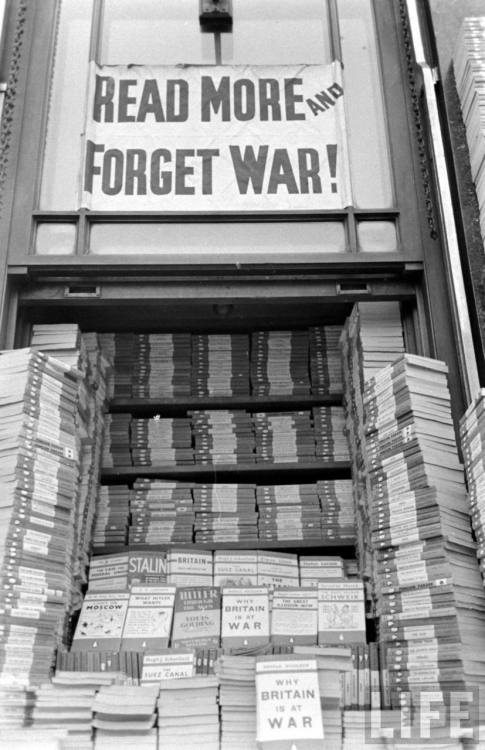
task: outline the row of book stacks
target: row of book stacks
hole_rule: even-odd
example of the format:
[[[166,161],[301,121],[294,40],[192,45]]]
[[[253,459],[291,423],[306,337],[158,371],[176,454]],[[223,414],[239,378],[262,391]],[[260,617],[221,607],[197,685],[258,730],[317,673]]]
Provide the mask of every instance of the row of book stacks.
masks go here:
[[[177,750],[354,750],[358,748],[456,748],[477,745],[485,679],[485,593],[481,573],[485,554],[481,494],[485,425],[483,392],[465,414],[460,427],[468,488],[452,422],[445,364],[405,352],[398,303],[357,303],[342,328],[320,326],[301,332],[258,332],[245,336],[83,333],[73,324],[34,325],[29,348],[0,353],[1,508],[0,741],[7,748],[145,748]],[[192,452],[201,449],[211,481],[193,481],[186,458],[157,456],[147,477],[141,457],[151,450],[166,399],[193,398],[203,381],[202,397],[214,398],[214,409],[188,408],[181,433],[190,434]],[[297,394],[313,357],[322,371],[334,370],[337,345],[341,372],[335,379],[343,389],[343,406],[314,406],[304,411],[303,443],[294,412],[271,411],[266,397]],[[160,398],[160,409],[138,429],[131,413],[110,413],[111,398]],[[250,372],[258,409],[216,408],[218,394],[241,396],[238,372]],[[345,439],[350,480],[326,476],[338,435]],[[221,482],[216,470],[226,464],[251,466],[251,481]],[[317,439],[331,452],[313,453],[311,481],[304,481],[306,462],[294,448]],[[285,471],[293,466],[299,480],[281,481],[274,443],[283,444]],[[263,468],[257,465],[259,416],[268,450]],[[147,440],[133,462],[134,434]],[[339,554],[337,545],[355,545],[355,556]],[[238,366],[226,369],[228,350]],[[222,385],[211,382],[219,369]],[[321,396],[330,392],[321,378]],[[327,409],[339,409],[336,422]]]
[[[485,127],[484,114],[485,74],[485,15],[480,16],[465,17],[457,37],[453,59],[455,82],[461,105],[463,119],[465,127],[472,177],[475,185],[479,208],[480,227],[482,237],[485,241]]]
[[[339,345],[341,325],[312,326],[305,330],[275,331],[256,331],[251,333],[223,334],[166,333],[162,334],[118,333],[100,335],[100,343],[106,355],[114,364],[113,397],[181,398],[191,396],[208,397],[305,395],[341,393],[342,387]]]

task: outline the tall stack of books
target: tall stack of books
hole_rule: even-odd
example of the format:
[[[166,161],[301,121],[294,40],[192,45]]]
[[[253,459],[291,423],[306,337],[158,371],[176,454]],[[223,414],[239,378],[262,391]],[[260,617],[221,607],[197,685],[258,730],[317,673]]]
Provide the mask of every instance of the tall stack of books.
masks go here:
[[[155,418],[132,418],[130,425],[130,449],[133,465],[155,465],[164,464],[186,465],[194,462],[190,419],[182,417],[172,418]]]
[[[117,750],[121,747],[157,750],[158,746],[158,734],[155,726],[156,720],[156,703],[159,691],[158,685],[135,686],[121,685],[110,685],[99,690],[95,697],[93,705],[95,736],[94,750]]]
[[[130,332],[124,333],[104,333],[99,335],[101,345],[103,353],[110,363],[112,367],[112,381],[110,385],[111,395],[118,398],[130,398],[133,396],[132,389],[133,365],[135,359],[137,347],[136,344],[137,335]]]
[[[74,368],[79,371],[85,371],[86,351],[85,341],[77,324],[64,323],[62,324],[35,324],[32,326],[30,346],[33,350],[41,351],[48,356],[61,360],[67,367]]]
[[[93,549],[108,547],[126,545],[129,520],[130,506],[130,489],[126,486],[117,485],[105,486],[100,485],[96,502],[96,513],[92,539]]]
[[[158,722],[159,746],[165,750],[219,750],[219,717],[218,694],[218,679],[213,676],[164,680],[159,683],[160,693],[158,700]]]
[[[310,386],[308,362],[309,354],[308,331],[260,331],[252,333],[251,342],[251,375],[252,391],[255,396],[287,395],[308,395],[310,391]]]
[[[483,500],[485,483],[485,412],[484,408],[485,400],[485,389],[481,389],[479,394],[466,411],[460,422],[460,434],[462,451],[465,467],[471,512],[472,524],[478,544],[477,554],[483,578],[485,575],[485,509]]]
[[[323,395],[341,393],[343,389],[342,370],[342,362],[339,342],[342,331],[342,326],[336,325],[328,325],[326,326],[317,326],[309,328],[309,346],[311,389],[312,394]]]
[[[246,542],[250,543],[258,539],[258,514],[256,508],[256,496],[255,485],[235,484],[221,484],[203,485],[193,486],[195,517],[194,529],[196,542],[212,543],[217,542]]]
[[[195,462],[199,464],[218,463],[225,463],[229,464],[254,462],[254,437],[251,416],[246,410],[195,410],[190,412],[193,433]]]
[[[157,479],[138,478],[134,483],[130,507],[131,511],[131,522],[129,530],[129,540],[131,545],[146,544],[188,543],[192,541],[193,535],[194,516],[192,493],[192,483],[188,482]]]
[[[472,176],[476,189],[480,214],[480,225],[482,237],[485,241],[485,124],[483,108],[483,103],[485,95],[485,17],[466,17],[463,21],[460,31],[457,37],[453,59],[456,85],[461,104],[463,119],[465,124],[470,160]]]
[[[310,411],[295,411],[282,413],[258,412],[253,414],[256,443],[256,462],[261,463],[303,463],[316,461],[313,425]]]
[[[250,388],[249,377],[249,338],[247,334],[201,334],[192,336],[192,396],[228,396],[249,395]]]
[[[52,664],[54,650],[64,636],[66,615],[70,610],[77,589],[72,577],[74,556],[78,551],[75,545],[76,500],[79,469],[79,448],[75,420],[78,392],[77,377],[59,361],[29,349],[2,353],[0,357],[0,420],[3,443],[0,476],[2,487],[2,530],[0,541],[2,588],[0,599],[0,685],[21,687],[39,684],[46,679]]]
[[[256,501],[256,488],[254,484],[221,484],[203,484],[195,485],[193,490],[195,517],[195,542],[203,542],[255,541],[258,536]]]
[[[135,349],[132,365],[131,389],[133,397],[146,398],[174,398],[187,396],[191,395],[191,336],[187,333],[153,333],[149,334],[136,334]]]
[[[345,415],[343,407],[333,406],[328,407],[313,407],[312,412],[316,450],[316,456],[321,459],[335,461],[349,461],[349,449],[346,436],[344,431],[345,423]]]
[[[248,750],[255,747],[256,735],[256,695],[255,672],[256,657],[252,656],[236,656],[223,653],[215,663],[215,672],[219,680],[219,694],[221,734],[220,750]]]
[[[376,565],[371,540],[370,512],[372,507],[372,490],[370,483],[365,444],[363,396],[366,381],[381,367],[391,363],[404,351],[404,345],[400,315],[399,302],[356,303],[345,324],[341,339],[344,385],[344,405],[346,416],[346,430],[351,461],[354,503],[356,518],[356,536],[360,569],[367,583],[369,599],[373,598],[374,583],[376,579]]]
[[[462,468],[458,458],[446,377],[447,366],[439,361],[407,354],[382,370],[368,383],[365,393],[366,437],[373,501],[371,514],[372,542],[377,552],[377,595],[380,640],[389,644],[387,664],[393,705],[400,706],[402,695],[409,695],[412,703],[424,689],[436,691],[445,703],[451,692],[469,687],[483,688],[485,681],[485,595],[478,568]]]
[[[50,682],[46,682],[38,688],[32,714],[32,727],[35,732],[49,729],[54,731],[60,727],[67,731],[70,743],[64,743],[67,749],[72,742],[72,747],[89,750],[92,748],[92,707],[94,702],[97,684],[61,685]]]
[[[106,414],[104,424],[104,436],[102,452],[102,463],[105,468],[109,467],[128,466],[132,465],[129,434],[131,419],[131,414],[115,413],[117,414]]]
[[[321,508],[322,539],[339,539],[347,543],[354,540],[356,535],[355,524],[355,514],[353,500],[352,480],[319,480],[316,485]]]
[[[322,514],[316,484],[307,484],[285,485],[259,485],[257,488],[259,538],[266,541],[287,539],[302,540],[314,539],[320,542],[322,537],[321,520]]]

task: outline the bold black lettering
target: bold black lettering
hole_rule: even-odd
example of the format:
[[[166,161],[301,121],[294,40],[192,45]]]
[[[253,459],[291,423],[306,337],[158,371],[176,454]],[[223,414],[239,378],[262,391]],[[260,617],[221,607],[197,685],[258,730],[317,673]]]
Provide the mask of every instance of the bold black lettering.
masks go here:
[[[326,91],[322,91],[314,95],[316,99],[322,106],[324,110],[328,109],[331,106],[335,106],[335,102]]]
[[[342,96],[344,92],[342,87],[337,83],[333,83],[328,89],[329,93],[336,99]]]
[[[121,192],[123,181],[123,166],[124,160],[122,151],[118,149],[109,149],[105,154],[103,160],[102,191],[107,195],[116,195]]]
[[[150,188],[152,193],[156,195],[166,195],[170,193],[172,188],[172,175],[170,171],[161,171],[161,161],[171,163],[171,154],[169,150],[165,149],[157,149],[153,151],[151,158],[150,173]]]
[[[310,192],[315,193],[322,193],[322,185],[319,173],[320,165],[318,150],[311,148],[302,148],[298,150],[298,156],[300,179],[300,193],[305,194]],[[309,186],[310,180],[312,184],[311,192]]]
[[[130,87],[136,86],[136,79],[120,79],[119,84],[118,116],[118,122],[134,122],[136,118],[134,114],[128,114],[128,107],[137,102],[136,96],[132,97],[128,96]]]
[[[86,148],[86,157],[84,181],[84,190],[87,192],[92,193],[93,185],[93,179],[94,175],[100,175],[101,171],[100,167],[94,165],[95,154],[104,152],[105,148],[104,144],[97,144],[87,139]]]
[[[199,149],[196,153],[197,156],[201,157],[202,161],[202,195],[212,195],[212,181],[213,177],[212,164],[212,159],[220,154],[219,149]]]
[[[152,114],[156,122],[164,122],[165,118],[159,90],[157,82],[155,79],[147,79],[144,84],[137,116],[137,122],[145,122],[148,114]]]
[[[185,122],[188,118],[189,87],[187,81],[182,79],[169,79],[167,82],[167,94],[166,99],[167,121],[174,122]]]
[[[304,120],[306,115],[302,112],[296,112],[295,105],[303,101],[303,96],[300,94],[296,94],[294,90],[296,86],[301,86],[304,81],[300,78],[290,78],[285,80],[285,97],[286,119],[288,120]]]
[[[114,78],[109,76],[96,76],[93,112],[93,119],[97,122],[113,122],[114,112],[113,99],[115,91],[115,85]],[[101,110],[104,109],[104,117]]]
[[[268,152],[268,145],[259,147],[257,157],[252,146],[246,146],[244,150],[244,156],[241,155],[241,151],[239,146],[230,146],[230,152],[240,194],[247,194],[249,183],[250,180],[255,194],[261,194]]]
[[[146,171],[147,155],[145,150],[141,149],[128,149],[126,153],[126,162],[125,193],[128,195],[146,195],[147,190],[146,177]],[[135,181],[136,183],[136,191],[135,188]]]
[[[259,79],[259,95],[260,117],[261,121],[267,121],[270,119],[276,121],[281,121],[281,110],[279,98],[279,84],[277,79]],[[269,110],[271,110],[271,119],[269,115]]]
[[[201,118],[202,122],[207,122],[211,121],[211,108],[215,114],[221,109],[222,121],[230,121],[230,81],[229,76],[222,76],[218,88],[215,87],[212,77],[206,76],[202,76],[201,85]]]
[[[176,151],[175,174],[175,193],[178,195],[193,195],[196,189],[192,186],[187,186],[185,183],[185,177],[188,175],[193,175],[195,169],[191,166],[187,166],[185,161],[187,157],[193,157],[195,154],[194,150],[186,149],[179,149]]]
[[[287,150],[282,148],[275,149],[268,187],[268,194],[273,194],[277,192],[280,185],[286,186],[289,194],[298,194],[298,188],[294,176]]]
[[[247,121],[253,119],[255,115],[255,92],[254,83],[249,79],[238,79],[234,85],[234,113],[237,120],[242,121]]]
[[[309,98],[310,99],[306,99],[306,102],[313,113],[316,117],[320,112],[322,112],[326,110],[321,106]]]

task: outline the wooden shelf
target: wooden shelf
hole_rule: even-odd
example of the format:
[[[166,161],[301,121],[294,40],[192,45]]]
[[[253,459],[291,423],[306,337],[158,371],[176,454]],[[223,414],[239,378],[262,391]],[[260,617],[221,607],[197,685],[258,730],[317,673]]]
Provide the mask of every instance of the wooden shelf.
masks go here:
[[[184,479],[190,481],[210,481],[227,480],[254,482],[286,483],[281,479],[286,478],[288,483],[299,483],[299,477],[304,477],[305,481],[310,481],[324,478],[333,479],[349,479],[351,475],[350,463],[346,461],[330,461],[326,462],[291,463],[203,464],[195,464],[176,466],[172,464],[109,467],[101,470],[101,482],[105,484],[112,484],[129,483],[137,478],[163,478]]]
[[[268,541],[260,540],[253,542],[223,542],[203,543],[197,542],[154,544],[108,545],[93,550],[93,556],[129,552],[137,552],[175,549],[186,549],[192,551],[199,549],[204,550],[274,550],[296,552],[303,549],[307,553],[340,555],[345,558],[355,558],[355,544],[348,540],[325,540],[320,542],[313,540],[282,540]]]
[[[303,409],[310,409],[316,406],[342,406],[342,394],[333,394],[331,395],[313,395],[303,396],[287,395],[269,396],[183,397],[167,399],[133,398],[115,398],[111,399],[108,409],[110,413],[129,413],[143,415],[163,414],[168,416],[184,414],[189,410],[200,409],[246,409],[250,411],[291,411]]]

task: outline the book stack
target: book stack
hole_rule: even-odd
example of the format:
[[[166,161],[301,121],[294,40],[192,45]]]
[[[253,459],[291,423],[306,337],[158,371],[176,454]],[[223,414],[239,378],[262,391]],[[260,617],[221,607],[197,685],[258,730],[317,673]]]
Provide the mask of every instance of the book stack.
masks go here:
[[[261,485],[257,487],[257,498],[259,514],[258,524],[259,530],[259,538],[269,542],[275,540],[309,540],[314,539],[319,542],[322,538],[322,513],[316,484],[273,485]]]
[[[377,550],[377,590],[380,640],[403,649],[407,657],[403,660],[387,660],[393,705],[399,705],[401,694],[409,692],[412,700],[424,689],[433,689],[445,697],[451,691],[461,689],[464,685],[478,687],[485,682],[485,660],[483,656],[485,641],[485,595],[476,560],[476,546],[473,540],[463,474],[457,453],[444,362],[407,354],[382,370],[367,386],[364,400],[367,434],[367,452],[371,466],[370,479],[374,498],[371,516],[373,545]]]
[[[485,389],[482,389],[477,397],[468,408],[460,422],[460,431],[461,445],[465,468],[471,512],[472,525],[478,545],[477,554],[479,560],[482,576],[485,577],[485,508],[483,500],[483,489],[485,485],[485,465],[484,461],[485,449],[485,416],[484,405]]]
[[[365,383],[374,373],[378,364],[381,367],[391,363],[404,351],[402,328],[400,321],[400,308],[398,302],[356,303],[345,324],[341,339],[344,386],[344,398],[346,418],[346,431],[350,455],[355,514],[356,537],[361,574],[367,582],[368,596],[371,601],[374,597],[374,583],[376,579],[376,563],[371,540],[370,517],[372,490],[366,461],[363,398]]]
[[[158,710],[158,724],[159,746],[167,750],[219,750],[219,717],[218,694],[218,678],[212,676],[166,680],[159,682],[160,693],[157,706]]]
[[[59,683],[45,682],[38,688],[32,714],[32,726],[35,731],[52,730],[54,731],[60,727],[68,733],[68,739],[72,742],[72,746],[79,750],[92,748],[92,709],[98,684],[75,685],[77,684],[61,685]]]
[[[263,550],[258,550],[258,586],[265,586],[270,589],[277,588],[293,588],[299,586],[299,576],[298,555],[291,553],[281,553],[273,551]]]
[[[262,331],[254,332],[251,337],[251,377],[252,391],[255,396],[290,395],[308,395],[310,391],[310,385],[308,365],[308,331]]]
[[[199,464],[222,463],[249,463],[254,462],[254,438],[251,415],[243,410],[195,410],[190,412],[193,433],[195,462]]]
[[[306,463],[316,461],[313,425],[310,411],[296,411],[294,412],[276,413],[258,412],[253,414],[256,445],[256,462],[261,463]]]
[[[103,352],[112,366],[113,378],[112,389],[112,395],[117,398],[133,398],[132,390],[133,364],[135,361],[137,346],[136,345],[137,334],[128,332],[126,333],[110,333],[100,334],[100,341]]]
[[[339,539],[343,542],[352,543],[355,538],[355,517],[353,495],[352,480],[319,480],[316,485],[322,513],[321,517],[322,539]]]
[[[192,336],[192,396],[208,396],[213,397],[222,396],[228,396],[249,395],[249,338],[247,334],[201,334]]]
[[[138,478],[134,483],[131,504],[131,524],[129,530],[129,538],[130,544],[159,544],[192,542],[194,517],[192,493],[192,483],[188,482],[157,479]]]
[[[0,482],[2,487],[0,552],[2,583],[0,599],[0,685],[25,687],[42,683],[49,674],[55,648],[63,639],[66,615],[70,610],[77,588],[72,579],[73,557],[76,552],[74,524],[76,518],[75,501],[78,486],[79,456],[75,418],[78,390],[76,377],[61,362],[29,349],[1,353],[0,359],[0,421],[3,444],[0,471]]]
[[[102,687],[96,695],[93,705],[94,714],[92,724],[95,730],[94,750],[118,750],[124,747],[131,750],[133,747],[150,750],[157,750],[158,744],[157,730],[155,726],[156,720],[156,706],[159,690],[158,685],[135,686],[121,685],[111,685],[106,687]]]
[[[126,651],[100,651],[96,650],[86,651],[70,651],[58,650],[56,657],[56,665],[55,672],[50,679],[52,683],[66,689],[73,687],[94,687],[97,691],[99,687],[114,684],[138,684],[140,672],[140,664],[143,654],[133,653]]]
[[[92,538],[93,549],[108,546],[123,547],[127,540],[130,506],[130,488],[119,485],[104,486],[100,485],[98,489],[98,496],[96,502],[95,520]]]
[[[215,673],[219,680],[219,693],[221,736],[220,750],[253,750],[256,742],[256,697],[255,668],[256,660],[254,656],[236,656],[224,653],[218,659],[215,664]]]
[[[193,464],[194,460],[190,419],[182,417],[172,418],[161,418],[157,416],[153,418],[132,418],[130,425],[130,450],[133,465],[154,465],[165,464],[182,465]]]
[[[324,395],[338,393],[342,393],[343,388],[342,373],[342,363],[339,342],[343,326],[337,325],[311,327],[309,331],[309,347],[311,390],[312,394]]]
[[[64,323],[62,324],[35,324],[32,326],[30,346],[33,350],[41,351],[48,356],[61,360],[68,368],[74,368],[80,372],[85,370],[85,365],[86,353],[85,344],[80,330],[77,324]]]
[[[257,524],[258,516],[256,509],[256,487],[252,484],[219,484],[203,484],[195,485],[193,490],[195,517],[195,542],[219,542],[244,541],[250,542],[258,539],[258,528]]]
[[[461,104],[463,119],[465,126],[468,145],[472,177],[475,184],[480,214],[480,225],[482,237],[485,241],[485,125],[483,109],[483,103],[485,95],[485,17],[466,17],[463,21],[456,43],[453,59],[456,85]]]
[[[344,408],[340,407],[334,406],[332,407],[313,407],[312,412],[316,449],[315,452],[317,457],[325,460],[338,461],[349,461],[349,449],[346,436],[344,432],[345,420]]]
[[[134,356],[132,363],[131,389],[133,397],[146,398],[173,398],[191,396],[191,336],[187,333],[152,333],[136,335]]]
[[[129,436],[130,432],[131,414],[114,413],[116,414],[105,414],[103,447],[102,452],[102,463],[104,467],[132,466],[132,462]]]
[[[99,484],[104,428],[104,413],[108,397],[108,381],[110,374],[108,361],[102,354],[98,335],[94,333],[84,333],[82,337],[85,344],[87,363],[86,370],[79,381],[80,395],[85,393],[84,408],[78,414],[78,424],[82,426],[82,437],[80,447],[80,469],[77,501],[76,506],[74,560],[73,574],[80,587],[86,582],[85,571],[89,564],[89,555],[91,551],[92,535]]]

